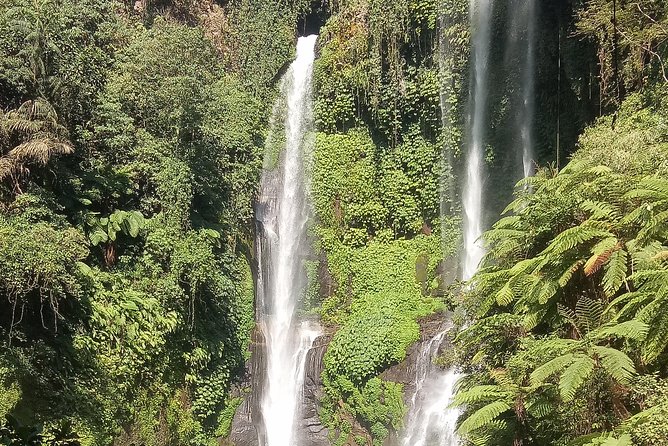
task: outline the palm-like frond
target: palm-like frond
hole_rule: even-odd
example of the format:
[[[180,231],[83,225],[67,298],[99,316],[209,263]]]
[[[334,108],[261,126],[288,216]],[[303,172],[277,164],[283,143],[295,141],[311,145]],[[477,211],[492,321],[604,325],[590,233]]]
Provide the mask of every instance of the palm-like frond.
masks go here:
[[[73,147],[68,143],[62,142],[48,138],[37,138],[25,142],[17,146],[9,152],[8,156],[22,162],[32,162],[41,165],[46,165],[54,155],[61,154],[70,154],[74,152]]]
[[[635,367],[632,360],[623,352],[613,348],[601,346],[594,346],[593,349],[601,360],[602,366],[604,370],[617,381],[623,384],[627,384],[636,373]]]
[[[511,409],[511,407],[506,401],[494,401],[477,410],[469,416],[462,422],[457,431],[458,435],[465,435],[488,425],[494,421],[498,416]]]
[[[595,367],[595,362],[588,356],[582,354],[574,357],[574,359],[570,365],[565,369],[559,380],[559,387],[561,398],[567,402],[573,399],[577,391],[593,372]]]

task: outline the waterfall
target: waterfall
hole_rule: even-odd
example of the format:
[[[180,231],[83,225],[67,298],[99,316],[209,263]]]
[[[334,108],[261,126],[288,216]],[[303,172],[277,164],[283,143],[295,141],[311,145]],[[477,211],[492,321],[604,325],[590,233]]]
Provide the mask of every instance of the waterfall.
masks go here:
[[[523,174],[525,178],[533,174],[533,166],[535,157],[533,145],[533,122],[535,111],[535,102],[534,98],[535,90],[535,33],[536,11],[536,0],[525,0],[521,6],[522,19],[521,23],[526,31],[525,39],[526,51],[522,68],[522,105],[520,129],[520,133],[522,145],[522,156]]]
[[[473,33],[472,37],[473,45],[474,78],[470,143],[466,161],[466,175],[463,193],[464,227],[464,250],[462,270],[462,278],[467,281],[474,275],[484,254],[484,250],[480,237],[483,231],[483,186],[484,164],[484,143],[487,115],[486,111],[487,105],[488,87],[487,76],[490,46],[491,24],[491,0],[470,0],[471,21],[473,25]]]
[[[449,329],[448,328],[422,344],[416,365],[415,384],[415,389],[410,402],[410,410],[401,446],[458,446],[459,441],[455,433],[457,419],[460,413],[459,409],[449,407],[455,392],[455,386],[460,376],[454,369],[443,370],[434,364],[434,360],[438,355],[439,349]]]
[[[257,251],[259,259],[258,282],[258,324],[264,336],[266,348],[266,373],[260,403],[265,438],[263,444],[267,446],[294,446],[297,442],[296,421],[299,415],[304,376],[304,367],[308,351],[320,330],[315,324],[295,321],[295,310],[306,283],[303,262],[307,251],[306,226],[308,218],[306,161],[312,149],[313,141],[313,128],[311,82],[317,35],[298,39],[296,58],[281,82],[281,96],[274,109],[272,127],[284,126],[284,135],[274,130],[268,139],[259,201],[256,211],[259,239]]]

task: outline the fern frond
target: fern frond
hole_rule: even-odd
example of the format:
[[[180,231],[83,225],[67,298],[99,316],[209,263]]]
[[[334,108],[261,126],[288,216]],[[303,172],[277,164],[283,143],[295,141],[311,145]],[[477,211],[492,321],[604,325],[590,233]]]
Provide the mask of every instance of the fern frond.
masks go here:
[[[542,396],[538,396],[537,398],[531,398],[527,401],[526,406],[527,412],[532,416],[536,418],[545,418],[549,416],[554,410],[554,406],[553,402],[546,398]]]
[[[522,220],[521,216],[517,215],[512,215],[503,217],[496,222],[493,226],[493,230],[510,229],[518,231],[524,234],[524,231],[521,231],[521,224]]]
[[[645,306],[647,302],[653,299],[654,295],[648,292],[640,291],[635,291],[637,292],[626,293],[617,298],[610,304],[609,308],[620,304],[626,302],[626,303],[614,318],[617,320],[635,316],[639,310]]]
[[[519,274],[525,273],[529,270],[533,270],[541,261],[540,257],[535,257],[533,258],[525,259],[518,262],[509,270],[509,274],[515,276]]]
[[[572,353],[568,353],[554,358],[533,371],[530,376],[530,381],[533,386],[538,386],[544,383],[548,378],[564,369],[566,367],[570,365],[575,359],[575,355]]]
[[[510,304],[514,299],[514,293],[508,281],[497,293],[495,297],[497,303],[501,306],[506,306]]]
[[[511,409],[511,407],[506,401],[495,401],[488,404],[477,410],[466,418],[461,424],[457,430],[458,434],[463,436],[470,432],[477,430],[492,423],[499,415]]]
[[[573,399],[577,391],[592,373],[595,367],[595,363],[592,359],[585,355],[577,355],[574,360],[565,370],[561,376],[559,382],[559,388],[561,397],[563,401],[568,402]]]
[[[558,283],[562,288],[566,286],[573,276],[577,270],[586,262],[582,259],[578,259],[578,260],[572,263],[561,275],[558,280]]]
[[[642,179],[639,185],[644,188],[648,190],[654,191],[659,197],[664,198],[668,198],[668,182],[663,178],[658,177],[654,176],[649,176]]]
[[[574,327],[578,334],[581,336],[585,333],[582,333],[579,321],[578,322],[578,317],[575,311],[559,303],[557,305],[558,314],[562,316],[568,322]]]
[[[639,341],[644,339],[647,335],[650,327],[644,322],[637,320],[630,320],[617,324],[607,324],[599,328],[591,333],[591,338],[599,341],[613,337]]]
[[[600,359],[602,366],[611,377],[623,384],[627,384],[636,373],[636,371],[632,360],[623,352],[614,348],[599,346],[592,346],[594,351]]]
[[[588,333],[601,325],[604,311],[603,304],[599,301],[583,296],[576,303],[575,313],[580,331],[582,333]]]
[[[668,210],[665,210],[653,216],[650,219],[644,227],[639,231],[637,235],[637,239],[642,243],[646,243],[653,237],[662,231],[665,231],[668,224]]]
[[[572,249],[581,244],[599,238],[606,238],[615,236],[606,230],[597,228],[596,229],[590,219],[587,222],[575,227],[567,229],[556,236],[547,248],[542,253],[561,254]]]
[[[619,249],[611,254],[610,258],[605,267],[606,271],[602,280],[603,289],[607,297],[610,297],[617,293],[617,292],[622,285],[627,276],[628,264],[627,266],[628,255],[627,251],[623,249]]]
[[[617,238],[615,237],[609,237],[598,243],[592,250],[592,255],[585,264],[584,269],[585,275],[590,276],[594,274],[606,263],[607,263],[613,253],[622,247]]]
[[[537,297],[537,301],[540,305],[544,305],[551,299],[555,296],[559,289],[558,284],[554,282],[548,280],[544,280],[538,292]]]
[[[13,158],[23,161],[31,161],[45,166],[53,156],[57,154],[71,154],[74,150],[70,144],[46,138],[39,138],[30,140],[21,144],[10,150],[8,155]]]
[[[499,385],[480,385],[464,391],[459,391],[453,399],[451,406],[456,407],[480,402],[507,398],[509,396],[508,392],[503,390]]]
[[[0,182],[12,176],[15,176],[18,172],[18,167],[15,160],[8,157],[0,157]]]
[[[590,213],[590,218],[600,220],[611,220],[617,218],[617,212],[615,208],[612,204],[604,202],[587,199],[580,203],[580,207],[582,210]]]
[[[668,311],[665,310],[668,305],[668,296],[664,294],[655,298],[654,301],[638,311],[637,318],[647,323],[649,327],[649,331],[645,340],[642,346],[642,357],[645,362],[653,361],[667,349],[668,345]]]

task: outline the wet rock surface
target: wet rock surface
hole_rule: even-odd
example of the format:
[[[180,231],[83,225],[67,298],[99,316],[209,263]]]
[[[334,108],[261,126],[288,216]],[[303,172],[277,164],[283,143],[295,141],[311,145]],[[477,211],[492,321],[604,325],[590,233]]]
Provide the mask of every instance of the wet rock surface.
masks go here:
[[[258,429],[257,426],[262,426],[262,419],[260,409],[260,399],[264,378],[264,371],[266,367],[266,362],[264,354],[265,348],[264,338],[260,329],[256,327],[253,333],[250,347],[251,353],[251,358],[248,362],[244,379],[234,391],[233,396],[243,396],[243,401],[238,408],[233,419],[229,437],[220,443],[224,446],[260,446],[263,433],[263,429]]]
[[[327,446],[331,444],[328,438],[328,431],[326,427],[322,425],[318,414],[319,406],[319,402],[323,395],[321,376],[323,369],[323,359],[328,345],[331,340],[331,335],[324,335],[317,338],[308,354],[305,369],[305,376],[303,396],[302,411],[298,424],[302,444],[312,446]]]

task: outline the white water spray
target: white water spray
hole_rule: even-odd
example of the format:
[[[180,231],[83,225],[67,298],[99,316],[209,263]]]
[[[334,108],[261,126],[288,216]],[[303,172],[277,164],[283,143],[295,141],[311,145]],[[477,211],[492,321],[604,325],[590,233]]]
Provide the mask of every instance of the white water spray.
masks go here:
[[[266,375],[260,404],[266,437],[265,446],[293,446],[297,443],[296,420],[299,414],[304,378],[304,368],[308,351],[320,332],[318,327],[305,322],[298,324],[294,319],[297,301],[305,286],[303,270],[308,212],[306,193],[305,159],[309,156],[313,144],[312,131],[313,127],[311,85],[316,35],[298,39],[296,58],[281,82],[281,94],[285,104],[285,144],[276,168],[271,170],[265,165],[257,217],[261,225],[263,238],[258,249],[261,264],[258,283],[260,303],[259,323],[264,335],[266,346]],[[268,146],[266,165],[275,162],[276,153]],[[282,107],[277,106],[274,113],[282,113]]]
[[[471,141],[466,160],[466,179],[463,194],[464,226],[464,249],[462,271],[462,278],[467,281],[474,275],[478,268],[484,254],[484,249],[480,240],[483,230],[483,186],[484,164],[484,140],[487,115],[486,111],[488,92],[488,67],[491,32],[491,0],[470,0],[471,21],[474,25],[473,33],[474,76],[471,133]]]
[[[446,329],[422,345],[416,365],[415,390],[410,402],[410,411],[404,435],[402,439],[402,446],[456,446],[460,443],[456,433],[456,425],[460,412],[459,408],[449,408],[455,393],[455,386],[460,376],[454,369],[444,370],[434,364],[440,347],[449,329]]]

